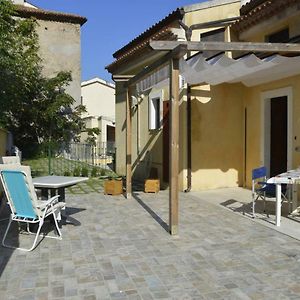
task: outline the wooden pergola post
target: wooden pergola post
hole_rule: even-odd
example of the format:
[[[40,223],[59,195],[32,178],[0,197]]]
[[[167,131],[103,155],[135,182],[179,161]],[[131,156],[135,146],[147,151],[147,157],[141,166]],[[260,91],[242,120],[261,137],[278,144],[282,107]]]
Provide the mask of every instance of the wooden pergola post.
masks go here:
[[[132,190],[132,122],[131,101],[132,103],[131,94],[131,88],[129,85],[126,90],[126,197],[127,199],[131,198]]]
[[[170,114],[169,112],[170,119],[169,126],[170,138],[169,142],[170,146],[169,148],[170,153],[169,176],[170,180],[169,197],[169,226],[170,234],[174,235],[178,234],[178,184],[179,162],[179,58],[172,58],[170,61]]]

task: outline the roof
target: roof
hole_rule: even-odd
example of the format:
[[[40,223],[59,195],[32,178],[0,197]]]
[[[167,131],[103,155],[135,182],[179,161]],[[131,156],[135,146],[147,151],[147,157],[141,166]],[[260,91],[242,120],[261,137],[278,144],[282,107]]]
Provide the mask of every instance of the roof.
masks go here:
[[[100,78],[96,77],[94,78],[93,78],[87,81],[83,81],[81,84],[81,87],[83,87],[87,86],[91,84],[98,83],[109,87],[115,89],[115,85],[112,83],[106,81]]]
[[[114,53],[112,57],[117,58],[119,57],[127,51],[135,46],[139,44],[143,41],[148,40],[152,37],[152,35],[156,33],[171,23],[177,20],[182,19],[184,15],[184,11],[182,8],[178,8],[172,12],[166,17],[149,28],[130,42],[126,45]]]
[[[138,36],[123,47],[114,53],[113,56],[116,60],[106,67],[109,72],[113,72],[117,67],[125,62],[129,61],[132,56],[134,55],[138,56],[138,54],[144,52],[147,47],[150,40],[173,40],[178,37],[171,31],[170,25],[175,21],[182,20],[186,12],[189,12],[202,9],[229,4],[231,3],[240,2],[240,0],[209,0],[201,3],[190,5],[179,8],[176,9],[163,19],[152,26]]]
[[[121,56],[120,56],[113,62],[107,66],[105,67],[108,71],[112,73],[114,70],[124,63],[130,60],[132,56],[139,57],[140,54],[144,54],[147,52],[152,52],[150,48],[148,46],[150,39],[153,40],[175,40],[178,38],[177,37],[168,26],[156,34],[145,40],[137,45],[126,52]]]
[[[240,32],[244,31],[260,22],[262,20],[267,19],[281,12],[286,8],[293,5],[293,4],[300,3],[300,0],[264,0],[266,1],[258,0],[252,0],[241,8],[241,18],[231,26],[234,30]]]
[[[50,11],[37,8],[28,7],[23,5],[15,5],[17,15],[24,18],[33,17],[40,20],[45,20],[61,22],[67,23],[71,23],[83,25],[87,20],[86,18],[78,15],[59,12],[54,11]]]

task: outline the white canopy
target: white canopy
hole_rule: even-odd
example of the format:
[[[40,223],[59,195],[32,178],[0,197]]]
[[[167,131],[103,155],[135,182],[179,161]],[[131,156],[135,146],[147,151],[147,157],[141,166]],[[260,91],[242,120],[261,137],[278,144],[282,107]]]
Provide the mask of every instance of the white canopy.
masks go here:
[[[300,56],[292,57],[287,57],[279,55],[274,55],[261,59],[253,54],[250,54],[237,59],[230,58],[224,54],[218,55],[210,59],[205,58],[202,53],[200,53],[187,60],[183,59],[180,60],[180,74],[189,85],[206,83],[211,85],[215,85],[223,83],[235,83],[240,82],[249,87],[300,74]],[[161,88],[169,83],[169,66],[167,65],[152,74],[144,79],[137,83],[137,91],[142,92],[151,88]]]
[[[186,82],[190,84],[195,84],[206,83],[211,85],[215,85],[223,83],[232,83],[241,82],[248,87],[292,76],[300,73],[300,57],[286,57],[278,55],[274,55],[261,59],[253,54],[246,55],[238,59],[234,59],[230,58],[224,54],[221,54],[208,60],[200,53],[188,60],[180,60],[180,71]]]

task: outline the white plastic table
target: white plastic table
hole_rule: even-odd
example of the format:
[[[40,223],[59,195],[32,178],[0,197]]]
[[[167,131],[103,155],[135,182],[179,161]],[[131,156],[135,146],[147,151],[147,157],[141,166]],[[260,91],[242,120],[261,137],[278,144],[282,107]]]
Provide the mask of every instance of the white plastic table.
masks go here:
[[[297,205],[297,189],[295,188],[297,184],[300,184],[300,169],[294,169],[296,170],[291,170],[273,177],[267,180],[267,183],[274,184],[276,185],[276,222],[275,220],[276,226],[280,226],[281,216],[281,189],[282,191],[281,185],[284,184],[293,185],[293,197],[292,195],[293,201],[293,211],[296,209]]]
[[[41,177],[37,177],[33,178],[33,181],[34,187],[42,190],[42,194],[44,192],[48,192],[48,190],[50,190],[52,194],[57,191],[60,196],[60,201],[64,201],[65,199],[65,188],[70,187],[77,184],[88,180],[88,178],[86,177],[80,177],[58,176],[43,176]]]
[[[79,177],[59,176],[44,176],[40,177],[37,177],[33,178],[33,184],[35,188],[41,189],[42,195],[42,196],[46,196],[47,200],[49,191],[50,190],[51,197],[52,196],[59,195],[59,201],[64,202],[65,202],[65,188],[70,187],[77,184],[88,180],[88,178],[86,177]],[[73,219],[66,215],[63,209],[62,213],[63,214],[61,215],[71,222],[68,223],[76,223]],[[71,221],[70,220],[71,218],[73,222]]]

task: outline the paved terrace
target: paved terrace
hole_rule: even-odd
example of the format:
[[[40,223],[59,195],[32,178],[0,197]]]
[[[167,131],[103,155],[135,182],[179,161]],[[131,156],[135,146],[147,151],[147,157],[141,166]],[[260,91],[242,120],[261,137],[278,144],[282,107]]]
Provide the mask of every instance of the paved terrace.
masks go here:
[[[77,195],[69,195],[67,199],[68,213],[81,222],[81,226],[63,225],[63,241],[44,239],[33,252],[27,253],[0,248],[0,299],[167,299],[300,299],[300,241],[260,224],[225,207],[229,199],[250,196],[249,192],[241,189],[229,189],[209,192],[180,194],[180,234],[176,237],[170,236],[164,229],[168,214],[168,192],[161,192],[157,195],[153,194],[135,193],[133,199],[127,201],[122,197],[105,196],[101,193],[84,193]],[[0,222],[0,237],[2,238],[6,222]],[[17,242],[22,245],[28,237],[18,236]]]

